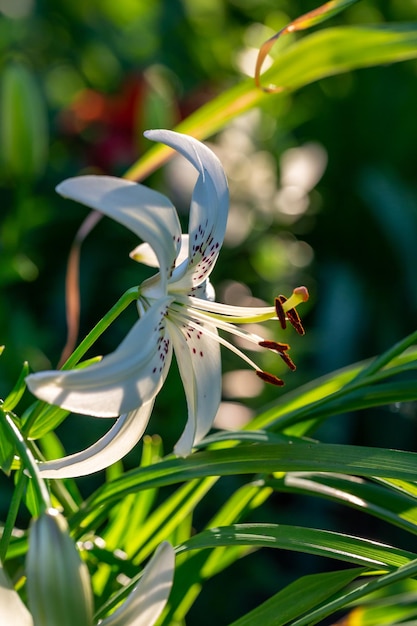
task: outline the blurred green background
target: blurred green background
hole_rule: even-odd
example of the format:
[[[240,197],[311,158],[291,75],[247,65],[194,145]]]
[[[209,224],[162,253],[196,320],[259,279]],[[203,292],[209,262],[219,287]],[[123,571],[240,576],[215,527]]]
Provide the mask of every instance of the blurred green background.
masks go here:
[[[0,343],[7,346],[0,360],[0,398],[10,391],[26,359],[35,370],[57,365],[66,337],[64,285],[67,257],[74,237],[88,210],[62,199],[53,190],[63,178],[89,172],[121,175],[149,147],[141,132],[150,127],[171,127],[204,103],[253,72],[257,47],[293,18],[317,6],[316,2],[293,0],[96,0],[78,4],[70,1],[0,0],[0,290]],[[413,61],[341,75],[323,80],[290,95],[269,98],[264,106],[234,121],[210,141],[223,162],[231,187],[231,214],[225,245],[213,276],[218,298],[231,303],[271,302],[278,293],[290,294],[293,287],[305,283],[311,292],[310,302],[301,309],[308,335],[300,339],[291,329],[277,339],[291,343],[297,372],[287,372],[268,355],[254,354],[261,365],[285,378],[288,390],[330,371],[381,352],[415,328],[417,308],[417,63]],[[128,259],[128,252],[138,243],[130,232],[104,218],[84,242],[81,261],[81,338],[129,286],[139,284],[149,272]],[[319,434],[326,441],[416,449],[415,405],[403,405],[334,418]],[[240,422],[275,400],[283,391],[259,386],[257,377],[240,373],[241,365],[231,354],[224,354],[224,404],[217,424],[227,427]],[[168,452],[184,425],[185,401],[177,373],[172,373],[159,398],[148,432],[162,434]],[[361,0],[328,24],[356,24],[417,20],[416,0]],[[352,521],[331,508],[281,498],[265,513],[286,522],[319,524],[352,532]],[[173,198],[185,223],[192,182],[184,161],[177,159],[146,182]],[[262,556],[253,570],[248,559],[245,573],[252,606],[277,588],[277,580],[297,575],[298,558],[281,556],[265,564],[271,571],[271,590],[259,581]],[[69,451],[80,448],[80,438],[93,440],[108,426],[86,418],[70,417],[59,429]],[[137,316],[133,306],[100,341],[94,353],[111,352]],[[211,496],[213,511],[235,485],[226,483]],[[209,586],[196,608],[210,607],[212,621],[215,592]],[[242,580],[226,574],[230,593],[242,594]],[[223,605],[219,609],[219,625],[237,616]],[[87,493],[102,478],[80,481]],[[5,482],[0,508],[3,515],[8,487]],[[137,451],[128,457],[127,466],[137,465]],[[367,519],[358,517],[366,530]]]

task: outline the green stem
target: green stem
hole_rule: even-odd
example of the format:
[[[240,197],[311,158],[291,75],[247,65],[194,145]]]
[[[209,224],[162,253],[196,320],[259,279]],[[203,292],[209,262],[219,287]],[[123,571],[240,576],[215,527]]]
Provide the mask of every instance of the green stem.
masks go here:
[[[0,562],[4,562],[17,516],[19,508],[28,479],[28,477],[21,471],[14,490],[10,506],[8,510],[7,518],[3,530],[2,536],[0,542]]]
[[[125,292],[113,306],[94,327],[82,341],[62,367],[63,371],[73,368],[103,333],[131,303],[138,299],[139,287],[133,287]],[[26,436],[29,434],[32,427],[37,418],[42,414],[45,406],[50,407],[47,403],[40,401],[33,404],[33,410],[25,418],[22,430]]]
[[[27,445],[23,436],[19,429],[14,422],[10,415],[0,410],[0,417],[13,444],[15,445],[22,462],[31,477],[33,482],[33,486],[37,499],[39,510],[41,512],[51,507],[51,503],[48,490],[38,468],[35,460],[30,450]]]
[[[62,368],[65,370],[73,368],[96,341],[111,324],[128,306],[130,304],[138,299],[139,287],[133,287],[125,292],[116,303],[103,317],[82,341],[65,363]]]
[[[66,515],[75,514],[79,509],[79,507],[62,481],[53,480],[50,484],[50,488],[53,495],[55,496]],[[34,441],[28,441],[27,444],[31,451],[34,457],[40,461],[44,461],[46,460],[42,454]]]

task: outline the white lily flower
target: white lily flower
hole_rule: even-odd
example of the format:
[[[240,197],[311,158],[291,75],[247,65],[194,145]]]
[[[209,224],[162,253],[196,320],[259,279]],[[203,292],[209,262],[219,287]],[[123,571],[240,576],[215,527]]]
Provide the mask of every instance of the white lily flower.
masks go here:
[[[79,476],[104,468],[124,456],[140,438],[149,418],[154,400],[165,380],[174,351],[184,387],[188,406],[188,419],[184,432],[175,447],[175,454],[184,456],[205,436],[212,426],[221,398],[221,370],[220,345],[226,346],[244,359],[263,380],[280,385],[282,381],[260,369],[248,356],[218,334],[218,329],[242,337],[265,348],[277,351],[292,368],[292,362],[287,354],[289,345],[266,341],[261,337],[238,328],[237,324],[255,323],[278,317],[283,328],[287,319],[301,330],[294,307],[307,298],[307,289],[296,289],[289,300],[277,298],[274,307],[247,308],[228,306],[214,302],[214,291],[209,279],[223,242],[227,220],[229,201],[226,177],[219,161],[209,148],[192,137],[165,130],[153,130],[144,134],[149,138],[169,145],[185,156],[200,173],[191,200],[188,235],[182,234],[176,209],[166,197],[140,184],[108,176],[86,176],[65,180],[56,190],[64,196],[80,202],[109,216],[127,227],[145,242],[130,253],[133,259],[159,269],[158,273],[143,282],[138,291],[139,319],[116,350],[88,368],[64,371],[47,371],[29,375],[26,380],[29,388],[38,398],[74,412],[104,418],[122,415],[108,434],[94,446],[64,459],[39,464],[44,477],[57,478]]]
[[[97,622],[93,620],[93,602],[90,579],[86,565],[81,560],[74,544],[68,533],[66,521],[56,510],[51,509],[35,521],[32,529],[26,567],[29,610],[11,584],[0,564],[0,624],[6,626],[49,626],[81,624],[88,626],[153,626],[160,616],[167,602],[173,583],[175,560],[174,548],[167,542],[161,543],[152,558],[146,566],[138,583],[117,610],[109,616]]]

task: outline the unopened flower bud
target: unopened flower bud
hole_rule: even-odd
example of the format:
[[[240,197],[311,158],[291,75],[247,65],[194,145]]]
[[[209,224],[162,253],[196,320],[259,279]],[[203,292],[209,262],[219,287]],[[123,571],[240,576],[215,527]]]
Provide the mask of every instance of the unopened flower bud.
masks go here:
[[[69,536],[67,524],[63,516],[54,509],[50,509],[33,522],[30,533],[29,548],[26,563],[28,604],[34,620],[34,626],[93,626],[93,602],[88,569],[81,559],[73,541]]]
[[[48,135],[46,106],[41,94],[39,86],[30,70],[23,64],[11,61],[2,71],[2,77],[0,87],[0,118],[1,148],[1,159],[7,174],[18,180],[32,180],[41,174],[46,164]]]

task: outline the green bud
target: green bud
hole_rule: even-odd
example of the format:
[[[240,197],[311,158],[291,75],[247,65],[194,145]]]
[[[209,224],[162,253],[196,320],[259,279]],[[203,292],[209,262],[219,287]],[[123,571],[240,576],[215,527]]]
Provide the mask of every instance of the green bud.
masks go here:
[[[93,626],[93,602],[88,569],[81,559],[74,543],[69,535],[66,521],[62,515],[54,509],[49,509],[32,523],[30,534],[28,555],[26,560],[27,590],[29,608],[32,614],[35,626]]]
[[[39,86],[33,75],[25,65],[15,62],[10,62],[2,71],[2,75],[0,87],[0,134],[1,156],[6,173],[18,180],[32,180],[41,174],[46,166],[48,139],[47,110]]]

